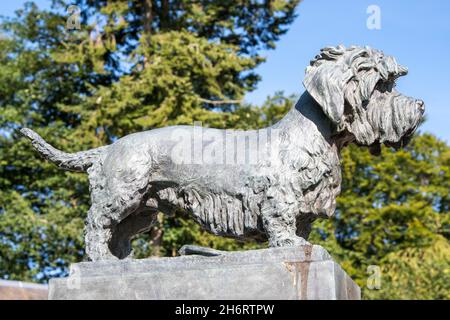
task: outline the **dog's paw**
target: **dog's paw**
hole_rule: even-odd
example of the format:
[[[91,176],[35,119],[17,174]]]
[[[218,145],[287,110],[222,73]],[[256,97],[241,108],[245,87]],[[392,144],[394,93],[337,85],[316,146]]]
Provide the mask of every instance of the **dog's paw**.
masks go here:
[[[271,247],[276,247],[295,246],[300,246],[311,245],[310,243],[303,238],[302,237],[294,236],[292,237],[284,238],[280,238],[275,241],[275,242],[270,244]]]

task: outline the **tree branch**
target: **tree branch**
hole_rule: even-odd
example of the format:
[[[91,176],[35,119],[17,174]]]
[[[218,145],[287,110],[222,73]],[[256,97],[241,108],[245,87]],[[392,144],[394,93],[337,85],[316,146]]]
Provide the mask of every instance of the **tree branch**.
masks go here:
[[[161,9],[161,29],[167,29],[169,25],[169,0],[162,0]]]
[[[230,104],[241,104],[243,100],[212,100],[201,98],[199,98],[200,101],[206,103],[215,105]]]

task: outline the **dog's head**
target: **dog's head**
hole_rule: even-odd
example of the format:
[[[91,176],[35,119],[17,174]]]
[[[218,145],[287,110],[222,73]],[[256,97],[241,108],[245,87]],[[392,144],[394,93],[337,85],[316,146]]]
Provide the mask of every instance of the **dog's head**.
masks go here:
[[[340,46],[324,48],[307,69],[304,84],[305,88],[321,107],[328,118],[332,121],[336,128],[336,134],[343,137],[344,143],[351,142],[367,146],[373,154],[379,154],[381,143],[398,149],[406,144],[420,123],[425,109],[423,101],[414,99],[403,95],[395,90],[395,82],[399,77],[407,74],[408,70],[397,63],[393,57],[385,55],[380,51],[367,47],[349,47]]]

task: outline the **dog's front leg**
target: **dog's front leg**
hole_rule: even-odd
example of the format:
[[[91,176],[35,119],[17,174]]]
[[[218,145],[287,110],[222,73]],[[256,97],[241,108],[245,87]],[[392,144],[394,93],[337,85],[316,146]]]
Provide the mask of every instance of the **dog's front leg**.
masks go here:
[[[296,220],[297,210],[296,205],[280,201],[273,198],[267,200],[262,207],[262,220],[264,228],[268,238],[270,247],[293,246],[310,245],[304,238],[296,235],[297,226],[296,225]]]

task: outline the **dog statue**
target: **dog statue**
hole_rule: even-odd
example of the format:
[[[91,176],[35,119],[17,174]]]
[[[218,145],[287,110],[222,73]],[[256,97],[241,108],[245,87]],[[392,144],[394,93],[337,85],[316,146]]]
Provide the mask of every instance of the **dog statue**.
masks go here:
[[[420,123],[425,109],[423,101],[404,96],[395,90],[395,79],[407,74],[407,69],[397,63],[395,59],[369,47],[325,47],[306,70],[304,84],[306,91],[283,119],[271,127],[253,131],[233,131],[203,128],[196,126],[174,126],[127,135],[110,145],[86,151],[69,154],[53,148],[32,130],[25,128],[21,130],[41,155],[63,169],[88,173],[92,203],[86,222],[86,251],[92,261],[130,257],[132,237],[150,229],[158,212],[169,214],[180,211],[188,214],[213,234],[241,239],[268,240],[270,247],[305,245],[313,221],[319,217],[330,217],[334,212],[341,182],[339,151],[350,143],[368,147],[372,154],[380,154],[382,144],[398,149],[406,144]],[[236,141],[241,141],[241,147],[236,147]],[[188,148],[193,140],[194,150]]]

